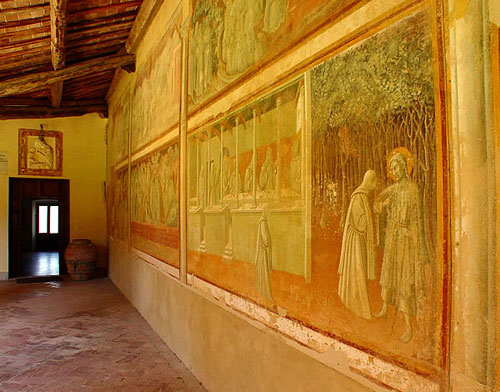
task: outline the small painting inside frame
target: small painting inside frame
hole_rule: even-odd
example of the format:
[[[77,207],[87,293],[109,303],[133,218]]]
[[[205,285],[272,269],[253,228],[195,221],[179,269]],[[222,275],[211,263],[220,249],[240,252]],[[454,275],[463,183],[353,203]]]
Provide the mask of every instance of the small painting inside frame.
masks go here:
[[[62,161],[63,157],[62,142],[62,132],[56,131],[46,131],[42,129],[38,130],[34,129],[19,129],[19,150],[18,165],[19,175],[62,176]]]

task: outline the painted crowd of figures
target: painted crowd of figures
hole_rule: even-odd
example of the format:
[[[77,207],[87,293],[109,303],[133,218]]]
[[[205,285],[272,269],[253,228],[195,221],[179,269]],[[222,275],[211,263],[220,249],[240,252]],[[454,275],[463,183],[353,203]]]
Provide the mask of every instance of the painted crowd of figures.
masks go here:
[[[179,178],[179,156],[177,144],[169,146],[167,150],[155,154],[148,159],[141,162],[132,168],[131,175],[131,220],[148,224],[168,226],[173,227],[177,226],[179,210],[178,208],[179,192],[178,184]]]
[[[417,313],[417,301],[425,295],[424,267],[429,261],[429,247],[426,239],[422,196],[418,185],[410,179],[411,166],[409,163],[411,155],[407,149],[401,147],[394,150],[388,158],[390,174],[395,183],[384,190],[376,197],[372,207],[369,195],[376,189],[377,179],[375,171],[371,170],[366,171],[362,182],[352,195],[347,213],[338,272],[340,276],[338,291],[339,296],[345,306],[357,315],[370,320],[374,317],[387,317],[388,306],[395,306],[397,311],[403,313],[405,324],[405,332],[399,337],[402,342],[409,342],[413,335],[411,320]],[[383,250],[382,268],[380,276],[381,295],[383,302],[382,309],[373,315],[370,305],[368,290],[368,280],[376,280],[376,245]],[[374,219],[373,211],[378,219]]]

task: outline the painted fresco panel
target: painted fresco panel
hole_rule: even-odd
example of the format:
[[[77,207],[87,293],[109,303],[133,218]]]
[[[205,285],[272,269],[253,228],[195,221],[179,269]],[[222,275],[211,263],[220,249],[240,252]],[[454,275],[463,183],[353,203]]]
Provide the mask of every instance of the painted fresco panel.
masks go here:
[[[162,37],[151,52],[147,61],[139,66],[133,90],[132,138],[131,147],[133,153],[141,147],[170,131],[179,122],[180,108],[181,59],[182,49],[181,40],[175,25],[179,24],[180,18],[178,14],[173,16],[173,21]]]
[[[329,21],[334,19],[357,4],[360,0],[252,0],[193,0],[193,16],[191,21],[189,63],[189,93],[191,105],[196,106],[237,80],[241,80],[243,76],[263,63],[271,59],[313,32]]]
[[[131,169],[131,242],[132,246],[172,265],[178,266],[179,235],[178,221],[179,217],[179,158],[178,143],[173,143],[143,159],[132,164]]]
[[[431,23],[428,11],[422,10],[391,25],[318,65],[304,75],[191,134],[188,140],[189,200],[189,272],[267,307],[277,306],[294,319],[367,349],[428,374],[439,372],[444,352],[442,341],[445,301],[446,257],[442,248],[446,235],[441,203],[446,196],[440,188],[443,176],[437,130]]]
[[[112,163],[117,163],[121,162],[128,157],[130,130],[130,106],[131,100],[128,88],[114,104],[110,111],[112,113],[109,122],[111,129],[109,130],[111,134],[111,159]]]
[[[220,120],[192,134],[188,139],[189,201],[189,231],[188,248],[196,253],[199,264],[189,263],[193,272],[210,281],[219,284],[219,269],[213,275],[203,264],[215,259],[229,264],[235,272],[241,264],[246,264],[245,268],[263,276],[253,279],[262,280],[271,269],[299,276],[306,280],[310,280],[310,254],[308,245],[309,210],[306,206],[307,192],[303,175],[306,163],[305,150],[305,104],[304,79],[301,77]],[[271,300],[272,296],[267,281],[252,285],[253,297]],[[237,289],[237,285],[229,281],[226,288]]]
[[[126,242],[128,241],[128,167],[126,167],[115,172],[114,171],[111,199],[111,234],[114,239]]]

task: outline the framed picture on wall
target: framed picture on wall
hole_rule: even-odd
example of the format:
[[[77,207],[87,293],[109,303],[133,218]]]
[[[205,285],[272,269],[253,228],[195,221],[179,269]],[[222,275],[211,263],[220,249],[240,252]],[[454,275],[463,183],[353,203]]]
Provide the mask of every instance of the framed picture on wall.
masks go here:
[[[30,129],[19,129],[19,146],[18,167],[19,175],[62,176],[62,161],[63,157],[62,142],[62,132],[56,131],[46,131],[41,128],[40,130]]]

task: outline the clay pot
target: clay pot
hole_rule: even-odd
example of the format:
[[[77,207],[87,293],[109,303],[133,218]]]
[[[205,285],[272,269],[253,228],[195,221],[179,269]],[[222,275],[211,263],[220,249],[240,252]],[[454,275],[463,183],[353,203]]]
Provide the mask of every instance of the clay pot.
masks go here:
[[[64,254],[68,272],[73,280],[82,281],[90,279],[95,271],[97,260],[97,251],[95,245],[88,239],[74,239],[67,247]]]

